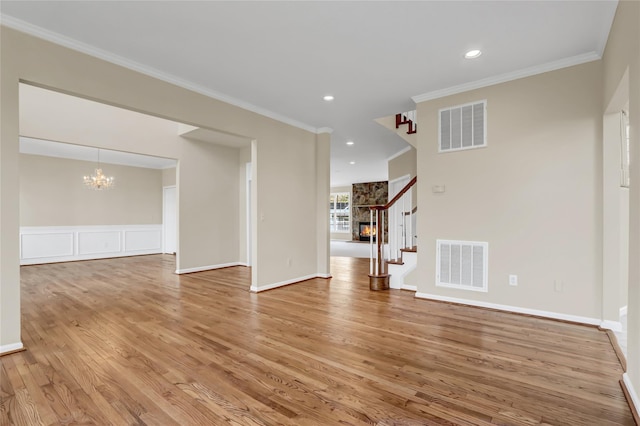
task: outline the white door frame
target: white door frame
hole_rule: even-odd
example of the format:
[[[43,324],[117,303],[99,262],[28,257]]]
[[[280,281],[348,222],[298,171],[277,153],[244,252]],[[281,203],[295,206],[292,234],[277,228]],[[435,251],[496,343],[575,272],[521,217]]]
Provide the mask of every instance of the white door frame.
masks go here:
[[[177,220],[177,185],[170,185],[168,186],[163,186],[163,208],[162,239],[162,252],[167,254],[166,245],[166,241],[167,231],[166,229],[167,225],[167,221],[166,217],[167,213],[166,198],[166,190],[171,189],[176,189],[175,206],[174,204],[176,222],[174,226],[175,230],[175,235],[176,253],[177,255],[177,231],[178,227]]]
[[[252,237],[251,214],[251,199],[252,169],[252,163],[248,162],[246,165],[246,233],[246,265],[250,267],[252,264]]]

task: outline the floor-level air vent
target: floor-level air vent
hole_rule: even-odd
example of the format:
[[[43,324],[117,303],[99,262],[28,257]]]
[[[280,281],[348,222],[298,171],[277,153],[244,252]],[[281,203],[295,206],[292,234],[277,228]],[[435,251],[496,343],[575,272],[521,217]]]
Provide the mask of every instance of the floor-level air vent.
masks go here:
[[[448,240],[437,240],[436,269],[436,286],[449,287],[467,290],[488,292],[488,243],[484,242],[452,241]]]
[[[439,110],[439,152],[445,152],[478,148],[486,146],[486,100]]]

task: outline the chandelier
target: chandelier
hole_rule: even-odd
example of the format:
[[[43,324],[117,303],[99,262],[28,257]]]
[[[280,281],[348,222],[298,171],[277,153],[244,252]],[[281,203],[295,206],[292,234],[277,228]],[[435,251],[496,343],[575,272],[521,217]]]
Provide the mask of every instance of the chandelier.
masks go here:
[[[94,190],[108,190],[114,188],[114,177],[107,177],[103,172],[100,166],[100,151],[98,148],[98,168],[95,169],[93,175],[85,175],[83,178],[84,185],[88,188]]]

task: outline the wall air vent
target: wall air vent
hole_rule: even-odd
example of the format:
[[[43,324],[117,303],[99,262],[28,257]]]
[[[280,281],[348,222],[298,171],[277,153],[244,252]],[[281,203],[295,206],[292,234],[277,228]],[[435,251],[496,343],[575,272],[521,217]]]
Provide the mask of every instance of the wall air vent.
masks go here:
[[[437,240],[436,267],[436,286],[484,292],[488,292],[488,242],[482,242],[454,241],[447,240]]]
[[[486,100],[439,110],[439,152],[446,152],[478,148],[486,146]]]

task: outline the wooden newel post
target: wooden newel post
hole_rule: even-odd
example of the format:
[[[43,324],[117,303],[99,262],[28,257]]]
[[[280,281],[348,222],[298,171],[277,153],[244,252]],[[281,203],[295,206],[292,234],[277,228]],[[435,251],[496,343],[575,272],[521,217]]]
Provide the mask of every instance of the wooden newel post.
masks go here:
[[[376,259],[376,264],[373,273],[369,275],[370,281],[370,290],[384,290],[389,289],[389,276],[386,272],[386,265],[383,253],[384,235],[384,206],[376,206],[370,208],[375,211],[375,218],[376,222],[375,231],[376,250],[377,254]],[[372,234],[370,238],[375,238]]]

